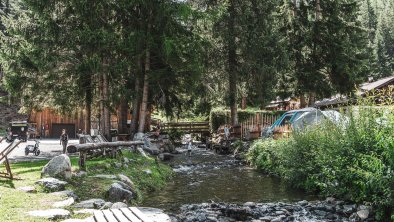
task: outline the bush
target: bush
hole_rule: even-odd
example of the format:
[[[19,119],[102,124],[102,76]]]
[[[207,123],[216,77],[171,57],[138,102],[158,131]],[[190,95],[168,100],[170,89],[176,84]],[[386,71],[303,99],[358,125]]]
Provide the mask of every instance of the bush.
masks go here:
[[[325,196],[332,196],[360,203],[367,203],[375,206],[378,210],[378,218],[390,218],[393,210],[394,203],[393,199],[394,191],[394,112],[387,109],[363,106],[351,108],[348,113],[349,123],[345,126],[337,126],[330,122],[326,122],[318,126],[310,127],[303,131],[296,133],[289,139],[276,141],[272,140],[256,141],[252,146],[248,154],[248,160],[255,166],[267,172],[276,174],[288,180],[292,185],[310,191],[316,191]]]

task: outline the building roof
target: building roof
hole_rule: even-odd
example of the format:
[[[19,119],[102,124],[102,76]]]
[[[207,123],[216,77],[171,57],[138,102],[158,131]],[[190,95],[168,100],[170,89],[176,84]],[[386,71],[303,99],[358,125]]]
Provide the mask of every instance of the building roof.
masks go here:
[[[362,91],[370,91],[376,89],[380,89],[380,88],[385,86],[393,82],[394,84],[394,76],[390,76],[373,82],[367,83],[363,83],[360,88],[361,88]]]

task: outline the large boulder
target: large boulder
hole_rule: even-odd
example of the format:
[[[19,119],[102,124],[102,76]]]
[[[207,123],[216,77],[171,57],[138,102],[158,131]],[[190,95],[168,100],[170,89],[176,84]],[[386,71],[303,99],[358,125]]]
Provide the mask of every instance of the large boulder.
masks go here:
[[[128,203],[133,200],[136,196],[132,191],[131,187],[126,184],[122,182],[115,182],[117,183],[113,183],[107,192],[108,196],[108,199],[112,202],[126,202]]]
[[[167,222],[171,222],[171,218],[161,210],[156,208],[140,207],[138,207],[138,208],[145,216],[153,221]]]
[[[43,168],[41,173],[41,177],[45,177],[46,176],[58,178],[63,179],[69,179],[72,177],[71,168],[71,163],[69,158],[66,154],[62,154],[62,155],[57,156],[50,160]]]
[[[130,187],[132,192],[133,192],[134,188],[135,190],[135,185],[131,180],[130,178],[123,174],[119,174],[118,176],[121,181],[122,182],[126,184]]]
[[[44,178],[42,179],[41,179],[36,182],[35,183],[41,186],[42,186],[45,191],[52,192],[61,191],[65,189],[65,184],[66,186],[67,182],[59,180],[55,178]]]
[[[171,160],[174,156],[173,154],[167,153],[162,153],[158,155],[161,160],[163,161],[167,161]]]

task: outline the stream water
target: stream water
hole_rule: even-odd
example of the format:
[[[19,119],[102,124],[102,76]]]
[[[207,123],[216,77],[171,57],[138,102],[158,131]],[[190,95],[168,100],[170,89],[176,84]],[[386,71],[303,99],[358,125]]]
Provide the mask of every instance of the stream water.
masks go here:
[[[195,149],[191,157],[187,157],[186,153],[177,155],[168,163],[174,168],[175,174],[165,188],[149,194],[145,197],[142,206],[148,206],[162,209],[169,213],[177,213],[182,205],[187,204],[217,202],[234,203],[257,202],[293,202],[295,201],[317,199],[313,196],[309,196],[302,191],[290,188],[282,181],[278,178],[265,175],[235,160],[231,156],[218,155],[209,150],[201,149]]]

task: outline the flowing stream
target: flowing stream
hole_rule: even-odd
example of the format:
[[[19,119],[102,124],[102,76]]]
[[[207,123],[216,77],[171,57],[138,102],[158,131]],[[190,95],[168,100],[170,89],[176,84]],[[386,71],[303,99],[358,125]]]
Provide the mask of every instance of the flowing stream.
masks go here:
[[[145,196],[142,206],[148,206],[162,209],[169,213],[177,213],[182,205],[187,204],[219,202],[232,203],[259,202],[293,202],[295,201],[317,199],[313,196],[309,196],[302,191],[290,188],[282,181],[278,178],[265,175],[245,165],[229,156],[222,155],[218,155],[209,150],[201,149],[194,149],[191,157],[187,157],[186,153],[177,155],[168,163],[174,168],[175,174],[168,183],[165,188],[151,193]]]

